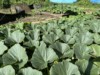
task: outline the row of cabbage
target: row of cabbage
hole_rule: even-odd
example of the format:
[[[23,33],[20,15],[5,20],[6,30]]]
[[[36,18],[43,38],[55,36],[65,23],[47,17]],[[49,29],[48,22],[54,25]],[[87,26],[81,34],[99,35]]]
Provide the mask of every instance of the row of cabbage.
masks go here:
[[[0,75],[100,75],[100,20],[90,18],[86,16],[82,18],[74,20],[67,20],[63,19],[51,21],[47,23],[43,23],[34,25],[30,23],[18,23],[12,26],[10,26],[4,27],[0,29]]]

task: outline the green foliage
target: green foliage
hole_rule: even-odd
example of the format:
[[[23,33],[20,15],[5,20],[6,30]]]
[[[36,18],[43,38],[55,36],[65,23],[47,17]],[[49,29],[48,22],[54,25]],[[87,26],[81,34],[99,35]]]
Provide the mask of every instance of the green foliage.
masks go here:
[[[65,61],[55,64],[51,67],[50,74],[51,75],[80,75],[80,72],[78,71],[78,67],[75,65],[66,60],[67,61]]]
[[[9,66],[6,66],[2,68],[0,68],[0,75],[15,75],[15,71],[11,65],[7,65]]]
[[[21,69],[18,74],[21,75],[43,75],[42,72],[39,71],[31,68],[32,67],[28,67],[28,68]]]
[[[0,28],[0,38],[0,75],[45,75],[73,75],[71,74],[78,75],[100,75],[100,39],[99,41],[100,33],[99,35],[100,31],[100,20],[96,19],[91,16],[85,15],[87,16],[81,16],[77,18],[71,19],[62,18],[58,20],[54,20],[46,23],[37,24],[25,23],[20,23],[9,26],[3,27]]]

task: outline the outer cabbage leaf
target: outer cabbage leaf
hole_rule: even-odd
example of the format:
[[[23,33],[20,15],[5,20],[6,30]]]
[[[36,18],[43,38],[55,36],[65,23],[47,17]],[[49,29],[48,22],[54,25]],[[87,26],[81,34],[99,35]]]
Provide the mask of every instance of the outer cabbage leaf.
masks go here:
[[[66,29],[65,32],[66,34],[72,36],[76,35],[76,34],[78,30],[78,28],[74,27],[70,28],[70,27]]]
[[[24,44],[25,46],[30,48],[34,47],[38,47],[39,45],[39,41],[37,40],[33,40],[28,34],[26,37],[28,40],[28,42],[24,42]]]
[[[77,58],[80,59],[89,59],[91,57],[90,53],[92,52],[91,48],[83,44],[77,43],[75,44],[73,50],[74,48],[74,52]]]
[[[62,41],[69,44],[74,44],[76,40],[76,36],[72,36],[65,34],[67,35],[63,35],[61,38]]]
[[[51,44],[53,44],[59,37],[55,34],[46,34],[48,35],[44,35],[43,38],[44,42]]]
[[[7,53],[3,55],[2,60],[3,58],[3,65],[13,65],[11,64],[16,65],[20,68],[24,66],[27,62],[28,61],[28,57],[26,53],[25,48],[24,48],[18,44],[15,44],[14,46],[9,49]]]
[[[40,29],[35,29],[31,31],[30,34],[31,38],[34,40],[39,40],[40,38]]]
[[[78,30],[76,27],[71,27],[73,28],[69,27],[65,30],[66,35],[65,33],[61,38],[62,41],[69,44],[74,44],[76,40],[74,39],[76,39],[76,35]]]
[[[100,69],[100,57],[98,57],[93,60],[94,64],[96,64]]]
[[[100,73],[100,67],[99,67],[94,64],[93,63],[91,59],[87,60],[83,59],[84,60],[78,60],[76,63],[76,64],[79,68],[80,71],[82,75],[99,75]]]
[[[52,62],[58,58],[58,57],[52,48],[47,48],[45,43],[43,42],[41,42],[41,44],[34,52],[32,57],[31,62],[33,66],[34,67],[39,69],[43,69],[47,67],[47,64]]]
[[[93,36],[90,32],[86,31],[82,31],[84,32],[80,32],[77,37],[77,42],[80,43],[88,45],[92,44],[93,40]]]
[[[58,56],[63,58],[64,57],[72,57],[74,52],[72,51],[74,50],[71,50],[68,44],[59,42],[58,41],[53,44],[49,46],[54,49],[55,49],[55,53],[56,52]]]
[[[0,55],[1,55],[8,49],[7,46],[5,46],[3,41],[0,41]]]
[[[39,41],[33,40],[29,40],[29,41],[24,43],[24,45],[30,48],[33,47],[38,47],[39,45]]]
[[[9,35],[10,36],[5,39],[5,43],[9,45],[12,45],[16,43],[21,43],[24,39],[25,37],[24,33],[23,33],[19,30],[17,30],[13,32]],[[9,44],[9,42],[10,42],[10,43]]]
[[[50,46],[51,48],[55,49],[63,54],[65,52],[67,52],[65,51],[70,49],[70,48],[68,44],[59,42],[58,40],[57,42],[56,42]]]
[[[39,71],[31,68],[32,67],[27,67],[29,68],[24,68],[19,71],[18,75],[43,75],[42,72]]]
[[[94,36],[94,41],[96,44],[100,44],[100,35],[97,33],[95,33]]]
[[[18,29],[24,29],[24,22],[19,22],[15,24],[15,27]]]
[[[93,20],[90,26],[92,31],[96,33],[99,33],[100,31],[100,24],[99,26],[100,22],[99,20]]]
[[[81,75],[79,71],[77,66],[65,60],[66,61],[60,62],[58,63],[53,65],[50,70],[50,75]]]
[[[48,34],[50,32],[55,29],[55,25],[57,28],[56,24],[52,23],[47,23],[47,25],[43,25],[41,28],[41,32],[44,34]]]
[[[53,31],[59,38],[63,36],[64,32],[60,29],[54,29]]]
[[[9,66],[6,66],[2,68],[0,68],[0,75],[15,75],[15,71],[12,66],[8,65]]]
[[[100,46],[96,44],[94,44],[90,46],[92,50],[93,50],[92,55],[96,57],[100,57]]]

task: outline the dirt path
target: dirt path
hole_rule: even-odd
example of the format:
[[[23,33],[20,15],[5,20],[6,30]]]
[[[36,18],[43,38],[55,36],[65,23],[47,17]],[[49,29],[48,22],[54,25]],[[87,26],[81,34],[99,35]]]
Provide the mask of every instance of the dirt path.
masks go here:
[[[53,19],[58,19],[62,17],[62,14],[54,14],[47,12],[41,12],[41,14],[39,14],[32,16],[21,19],[18,19],[22,22],[32,22],[34,24],[44,22],[46,22]]]
[[[3,24],[3,25],[10,24],[14,24],[20,22],[30,22],[34,24],[44,22],[46,22],[53,19],[58,19],[62,17],[62,14],[54,14],[47,12],[40,12],[42,13],[38,13],[34,15],[25,17],[25,18],[16,19],[16,21],[5,23],[7,24]]]

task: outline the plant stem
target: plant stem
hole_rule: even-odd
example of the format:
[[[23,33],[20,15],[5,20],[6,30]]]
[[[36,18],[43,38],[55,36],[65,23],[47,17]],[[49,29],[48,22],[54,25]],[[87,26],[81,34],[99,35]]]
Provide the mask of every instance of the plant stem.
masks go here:
[[[50,75],[49,72],[49,68],[47,66],[47,71],[48,75]]]

